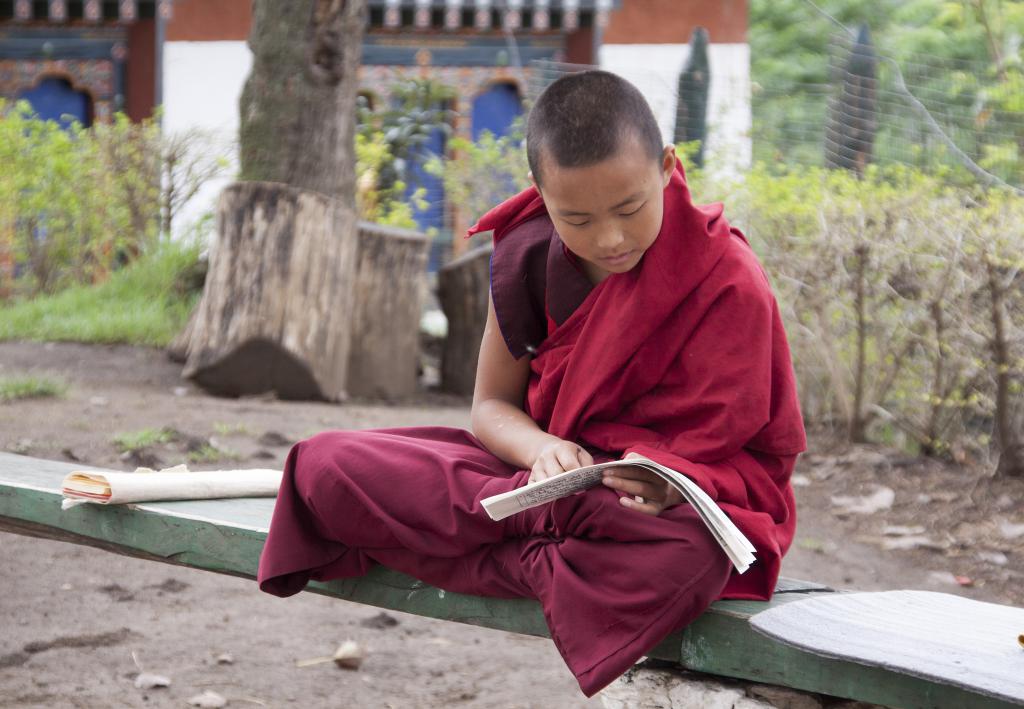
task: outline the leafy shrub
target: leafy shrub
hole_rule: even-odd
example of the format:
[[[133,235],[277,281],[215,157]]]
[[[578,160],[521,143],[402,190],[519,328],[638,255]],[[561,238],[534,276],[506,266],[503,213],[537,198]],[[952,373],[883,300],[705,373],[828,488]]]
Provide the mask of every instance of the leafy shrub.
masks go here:
[[[987,456],[992,442],[1004,459],[1020,442],[1024,371],[1024,231],[1024,199],[1009,192],[980,192],[951,187],[938,179],[907,168],[869,169],[862,180],[846,172],[820,169],[781,170],[758,166],[740,182],[731,184],[700,184],[700,197],[725,199],[733,222],[744,230],[771,276],[786,322],[806,418],[843,428],[852,441],[880,440],[901,443],[926,454],[966,458]]]

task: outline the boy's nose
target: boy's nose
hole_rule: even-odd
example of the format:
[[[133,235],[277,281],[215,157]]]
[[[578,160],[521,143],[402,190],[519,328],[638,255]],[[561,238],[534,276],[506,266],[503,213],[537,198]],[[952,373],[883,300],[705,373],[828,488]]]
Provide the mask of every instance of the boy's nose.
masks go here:
[[[614,230],[603,231],[598,240],[598,246],[603,249],[611,250],[617,247],[624,242],[624,235],[621,231],[612,229]]]

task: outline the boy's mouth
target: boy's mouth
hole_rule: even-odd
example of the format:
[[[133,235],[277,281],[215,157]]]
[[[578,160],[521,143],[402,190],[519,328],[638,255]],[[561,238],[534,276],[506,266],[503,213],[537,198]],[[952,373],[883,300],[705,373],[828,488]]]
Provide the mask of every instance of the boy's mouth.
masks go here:
[[[601,262],[614,266],[621,265],[629,261],[635,252],[632,250],[617,255],[601,258]]]

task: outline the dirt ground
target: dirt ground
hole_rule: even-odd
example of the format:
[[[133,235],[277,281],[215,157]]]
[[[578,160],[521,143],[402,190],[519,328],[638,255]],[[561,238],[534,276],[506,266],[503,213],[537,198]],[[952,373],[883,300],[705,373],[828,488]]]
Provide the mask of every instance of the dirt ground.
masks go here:
[[[181,707],[203,691],[217,692],[236,706],[385,707],[598,707],[601,701],[584,699],[549,641],[414,617],[307,594],[284,600],[262,595],[250,581],[126,558],[93,549],[0,533],[0,707]],[[143,348],[0,342],[0,378],[32,373],[62,379],[69,387],[63,398],[0,403],[0,449],[34,456],[122,469],[171,465],[219,450],[223,458],[191,467],[274,467],[282,465],[290,443],[325,429],[431,424],[468,426],[468,402],[426,394],[415,401],[388,405],[355,402],[342,405],[282,402],[266,398],[231,400],[211,397],[179,378],[180,367],[168,361],[161,351]],[[877,448],[835,446],[822,432],[812,436],[811,452],[801,458],[795,478],[800,520],[797,538],[782,573],[847,589],[913,588],[947,592],[995,602],[1024,606],[1024,480],[995,479],[982,469],[969,470]],[[330,654],[347,638],[366,646],[366,660],[358,671],[342,671],[329,662],[298,669],[296,661]],[[117,435],[164,427],[174,430],[170,440],[124,456],[112,442]],[[170,678],[170,687],[142,690],[133,683],[140,671]]]

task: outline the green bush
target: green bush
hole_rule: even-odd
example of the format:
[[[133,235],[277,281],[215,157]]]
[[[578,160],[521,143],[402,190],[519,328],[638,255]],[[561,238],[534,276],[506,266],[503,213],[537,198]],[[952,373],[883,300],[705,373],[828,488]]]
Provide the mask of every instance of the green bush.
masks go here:
[[[828,422],[845,430],[851,440],[897,442],[927,454],[962,458],[987,456],[993,443],[1001,454],[1011,449],[1021,429],[1024,371],[1024,286],[1020,273],[1024,262],[1024,198],[1005,191],[980,192],[951,187],[935,177],[905,168],[869,169],[863,180],[843,171],[770,169],[760,165],[735,184],[700,184],[701,199],[724,199],[733,222],[745,231],[772,279],[786,322],[805,414],[810,422]]]
[[[159,126],[152,120],[136,125],[121,113],[110,123],[87,128],[75,123],[63,131],[56,122],[36,119],[26,101],[11,105],[0,102],[0,196],[0,295],[53,293],[70,284],[99,282],[115,267],[152,245],[158,239],[160,186]],[[21,270],[20,278],[14,279],[15,267]]]

